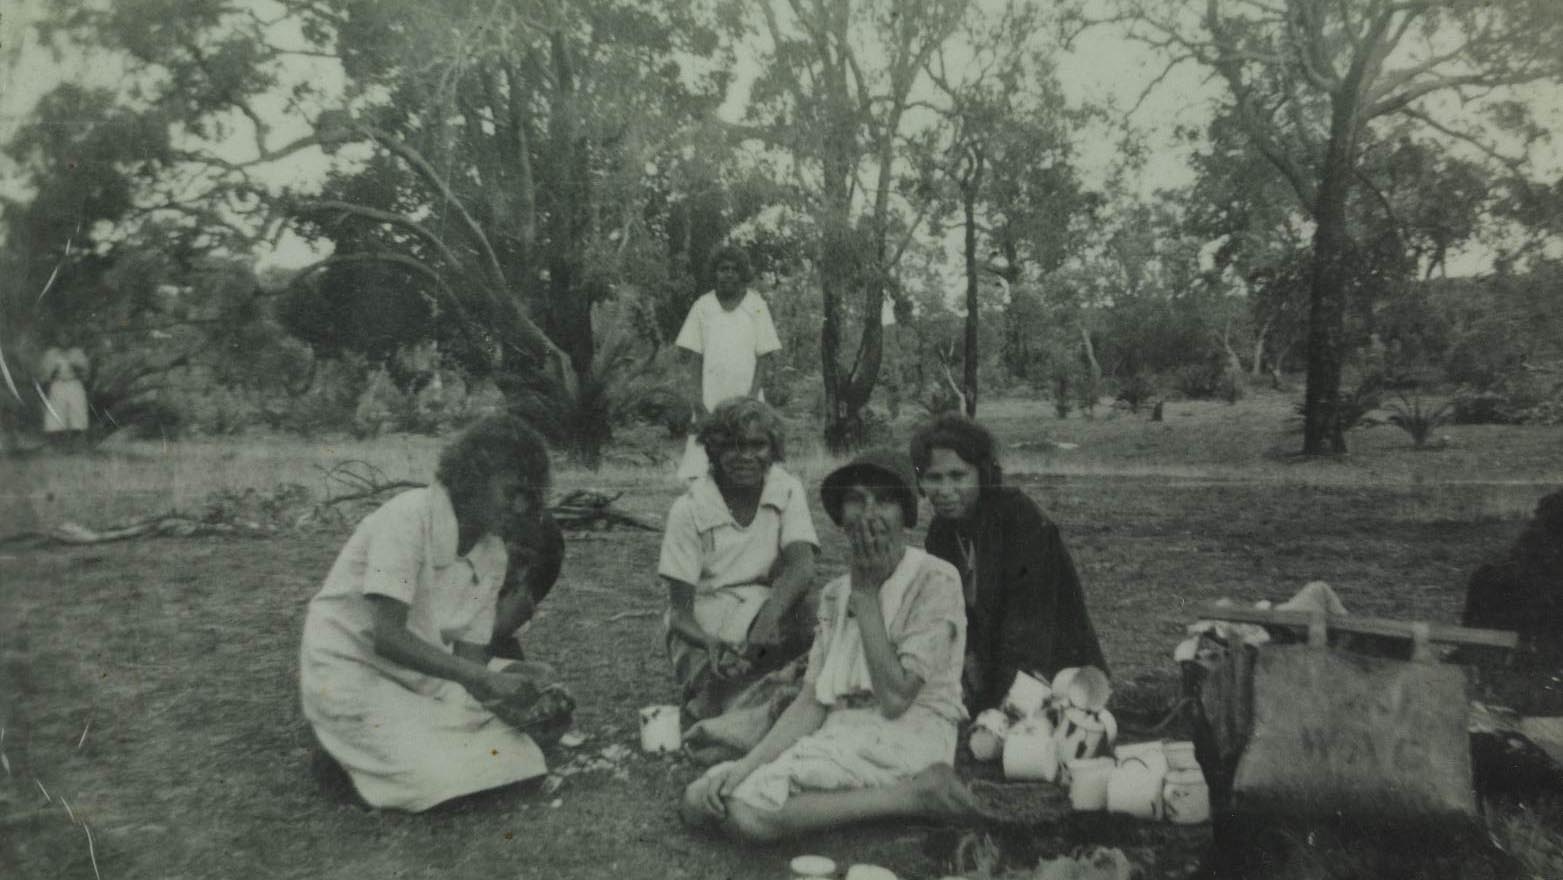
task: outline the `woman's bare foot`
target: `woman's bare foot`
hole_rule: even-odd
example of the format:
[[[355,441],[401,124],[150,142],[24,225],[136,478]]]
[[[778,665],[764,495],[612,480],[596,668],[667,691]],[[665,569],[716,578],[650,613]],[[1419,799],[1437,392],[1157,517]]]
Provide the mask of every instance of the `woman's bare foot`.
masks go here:
[[[979,803],[950,764],[939,763],[928,767],[914,775],[909,781],[917,795],[919,801],[929,815],[949,819],[965,819],[979,816]]]

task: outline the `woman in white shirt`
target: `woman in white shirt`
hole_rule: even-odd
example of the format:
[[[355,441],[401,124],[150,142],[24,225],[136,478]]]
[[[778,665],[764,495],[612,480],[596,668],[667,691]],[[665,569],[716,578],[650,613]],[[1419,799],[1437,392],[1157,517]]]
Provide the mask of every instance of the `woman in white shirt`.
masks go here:
[[[692,482],[669,512],[657,572],[668,588],[667,645],[688,720],[698,721],[724,714],[753,682],[807,650],[813,615],[804,600],[812,584],[818,541],[802,484],[780,465],[785,453],[779,417],[763,401],[733,397],[717,406],[697,435],[712,461],[708,473]]]
[[[543,756],[532,737],[495,716],[491,704],[535,705],[552,673],[542,663],[502,668],[490,662],[497,600],[509,562],[503,537],[538,519],[550,473],[546,447],[534,431],[509,416],[481,420],[442,452],[434,484],[398,495],[362,521],[340,553],[323,586],[309,605],[299,654],[302,708],[322,746],[347,772],[360,796],[371,806],[419,812],[456,797],[540,776],[547,771]],[[546,732],[563,732],[555,723]]]
[[[864,456],[828,475],[820,492],[826,510],[851,540],[851,571],[824,587],[803,689],[760,742],[740,760],[717,765],[687,787],[680,809],[686,823],[717,826],[742,839],[765,841],[853,822],[894,816],[969,817],[976,814],[976,803],[953,769],[958,724],[965,716],[961,700],[961,669],[964,652],[965,618],[959,573],[949,564],[904,543],[904,530],[917,522],[915,479],[899,455]]]

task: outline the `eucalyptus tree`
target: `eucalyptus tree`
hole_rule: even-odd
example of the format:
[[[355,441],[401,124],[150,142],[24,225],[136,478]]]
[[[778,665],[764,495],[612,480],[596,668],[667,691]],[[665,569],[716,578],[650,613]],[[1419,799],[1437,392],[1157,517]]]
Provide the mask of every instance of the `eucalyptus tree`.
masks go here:
[[[780,153],[799,200],[815,224],[814,262],[820,291],[821,361],[828,445],[839,451],[863,440],[862,410],[876,385],[883,355],[882,308],[896,268],[929,209],[929,198],[899,184],[912,139],[922,127],[913,111],[930,58],[955,32],[967,10],[968,0],[758,0],[742,6],[757,16],[765,43],[742,131]],[[850,316],[861,322],[854,352],[843,350]],[[846,300],[855,290],[858,302],[850,309]]]
[[[980,288],[985,274],[1007,292],[1014,319],[1026,310],[1016,286],[1056,270],[1077,246],[1081,220],[1093,210],[1097,196],[1086,191],[1074,167],[1076,131],[1086,122],[1087,112],[1068,106],[1055,73],[1052,53],[1058,50],[1047,38],[1052,23],[1038,3],[1012,0],[995,11],[967,16],[957,48],[942,47],[930,58],[927,74],[945,100],[939,112],[946,124],[925,141],[927,175],[942,183],[949,196],[931,217],[936,230],[951,210],[958,211],[966,287],[962,395],[968,415],[975,416],[978,402]],[[1023,334],[1024,321],[1014,320],[1006,327],[1004,359],[1018,376],[1039,354],[1040,340]],[[1035,283],[1026,293],[1037,293]]]
[[[1169,67],[1189,61],[1206,67],[1224,85],[1226,105],[1256,149],[1280,174],[1297,205],[1312,223],[1308,309],[1308,374],[1304,405],[1303,453],[1344,452],[1340,391],[1351,271],[1349,200],[1360,182],[1364,149],[1381,137],[1383,126],[1410,124],[1421,134],[1459,142],[1486,159],[1512,169],[1524,165],[1528,143],[1541,135],[1529,107],[1504,89],[1563,78],[1563,8],[1547,0],[1209,0],[1196,6],[1174,0],[1118,0],[1118,15],[1133,36],[1167,53]]]
[[[372,278],[411,290],[426,303],[432,326],[447,328],[471,367],[491,373],[513,403],[543,398],[574,413],[559,427],[585,458],[594,460],[608,436],[613,377],[634,362],[599,352],[591,308],[648,262],[666,259],[665,225],[646,209],[654,181],[697,149],[721,146],[698,129],[724,98],[730,60],[719,21],[697,0],[669,0],[653,4],[608,0],[419,3],[402,0],[188,0],[78,0],[56,6],[44,29],[47,40],[126,58],[128,88],[114,102],[170,132],[171,161],[133,196],[142,215],[200,228],[232,228],[220,246],[235,253],[258,247],[288,228],[334,249],[298,274],[296,284],[321,276],[320,295]],[[279,167],[330,167],[323,185],[278,183]]]

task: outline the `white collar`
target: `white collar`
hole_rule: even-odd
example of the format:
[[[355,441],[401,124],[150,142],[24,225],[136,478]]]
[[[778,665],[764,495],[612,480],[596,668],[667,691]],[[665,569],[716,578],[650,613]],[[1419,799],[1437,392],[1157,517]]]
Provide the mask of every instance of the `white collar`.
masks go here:
[[[713,477],[708,473],[695,480],[688,490],[697,529],[703,532],[728,524],[737,524]],[[778,511],[784,510],[789,498],[789,487],[785,479],[786,473],[779,465],[773,463],[768,469],[759,500],[759,506],[768,506]]]

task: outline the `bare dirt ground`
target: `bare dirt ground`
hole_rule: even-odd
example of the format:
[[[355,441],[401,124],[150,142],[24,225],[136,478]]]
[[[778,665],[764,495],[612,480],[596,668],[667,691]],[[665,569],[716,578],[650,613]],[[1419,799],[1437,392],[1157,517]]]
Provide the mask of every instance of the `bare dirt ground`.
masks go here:
[[[296,706],[296,651],[303,611],[344,537],[338,530],[304,531],[267,539],[159,539],[76,548],[0,549],[0,874],[9,877],[273,877],[778,878],[791,857],[804,852],[888,866],[906,877],[938,877],[951,870],[926,826],[885,824],[757,850],[682,829],[672,804],[696,769],[677,758],[647,757],[637,751],[637,707],[675,698],[662,655],[657,616],[665,600],[653,576],[660,537],[645,531],[598,532],[572,538],[563,578],[532,627],[528,651],[564,670],[576,697],[584,753],[624,745],[632,754],[610,767],[571,775],[557,793],[508,788],[416,816],[365,811],[323,787],[311,771],[312,737]],[[994,405],[992,421],[1013,447],[1009,471],[1058,521],[1082,571],[1092,612],[1117,679],[1167,686],[1175,672],[1169,656],[1195,604],[1220,597],[1281,599],[1310,579],[1330,581],[1355,613],[1457,621],[1466,577],[1477,564],[1507,548],[1536,500],[1563,480],[1560,434],[1519,429],[1453,429],[1450,449],[1415,453],[1387,427],[1359,436],[1348,461],[1295,463],[1269,452],[1293,442],[1279,431],[1278,403],[1259,401],[1233,408],[1169,407],[1167,424],[1131,419],[1059,422],[1035,418],[1038,403]],[[107,524],[116,505],[114,478],[93,486],[92,469],[119,469],[119,486],[143,479],[151,503],[167,502],[168,463],[132,448],[64,462],[42,459],[0,465],[0,475],[35,493],[56,493],[46,516]],[[663,511],[675,495],[670,465],[642,472],[620,465],[598,476],[565,471],[559,488],[605,484],[627,491],[620,504],[638,511]],[[1154,840],[1118,830],[1107,837],[1140,854],[1156,876],[1187,876],[1187,849],[1157,855]],[[247,478],[274,480],[322,456],[301,443],[272,470],[251,468]],[[818,511],[826,574],[842,570],[845,546]],[[436,446],[421,441],[385,454],[415,473]],[[804,447],[794,467],[815,485],[830,461]],[[1025,445],[1042,434],[1080,446],[1074,453]],[[182,492],[246,476],[230,470],[204,484],[187,474]],[[1043,843],[1065,851],[1077,841]]]

